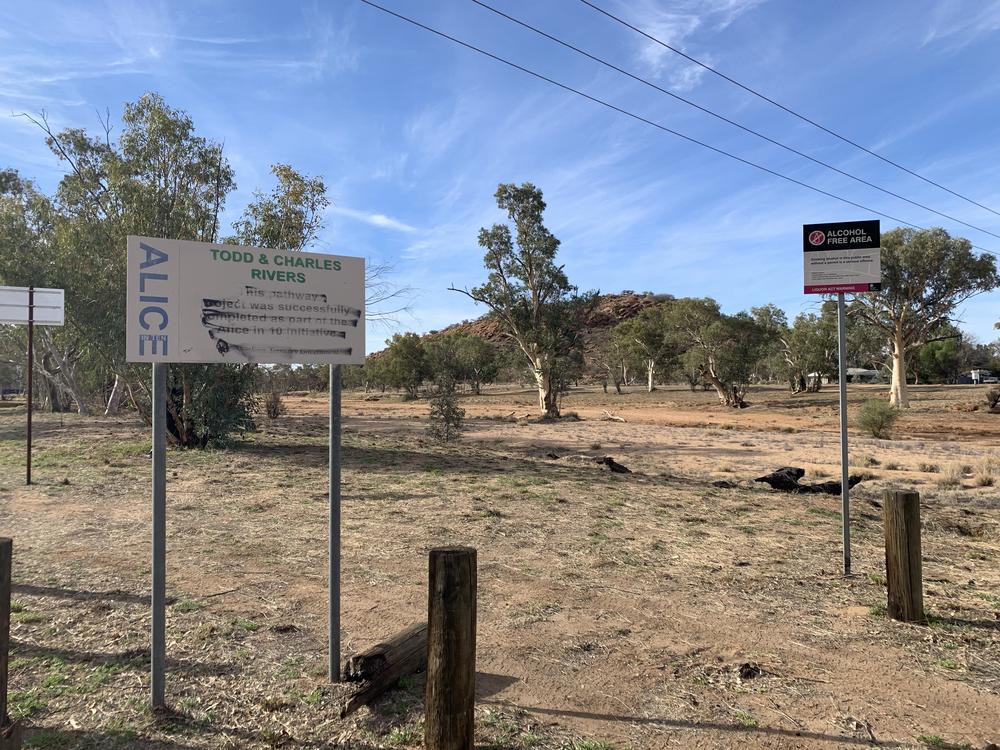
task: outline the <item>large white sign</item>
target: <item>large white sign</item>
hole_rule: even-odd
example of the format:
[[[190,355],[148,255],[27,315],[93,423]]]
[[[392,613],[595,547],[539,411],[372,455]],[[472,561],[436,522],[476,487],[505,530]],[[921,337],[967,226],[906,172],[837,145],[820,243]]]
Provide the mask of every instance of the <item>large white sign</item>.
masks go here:
[[[35,324],[60,326],[64,324],[64,289],[34,288],[33,295],[29,295],[29,288],[2,286],[0,290],[0,323],[17,324],[27,324],[29,320],[29,297],[32,301],[31,321]]]
[[[880,242],[880,220],[803,225],[804,277],[804,293],[809,294],[830,294],[844,292],[873,292],[881,289]]]
[[[237,363],[317,363],[350,364],[365,362],[364,262],[361,258],[129,236],[127,246],[127,360],[137,362]]]

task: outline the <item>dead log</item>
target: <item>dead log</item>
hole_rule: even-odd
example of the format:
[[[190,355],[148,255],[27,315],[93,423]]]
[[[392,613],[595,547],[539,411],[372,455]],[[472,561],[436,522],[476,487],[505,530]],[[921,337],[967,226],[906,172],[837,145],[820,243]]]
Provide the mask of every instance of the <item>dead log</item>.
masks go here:
[[[603,411],[602,421],[611,421],[623,423],[626,423],[626,420],[622,417],[614,413],[607,410]]]
[[[563,457],[563,460],[596,464],[601,467],[609,470],[613,473],[632,473],[632,471],[625,466],[617,462],[611,456],[593,456],[585,454],[577,454]]]
[[[608,468],[613,473],[632,473],[632,471],[623,465],[617,462],[611,456],[604,456],[604,457],[596,459],[596,462]]]
[[[805,475],[805,470],[797,467],[783,467],[769,474],[755,479],[754,481],[768,484],[773,489],[790,492],[798,491],[800,488],[799,480]]]
[[[783,467],[769,474],[755,479],[754,481],[765,483],[777,490],[794,493],[809,493],[839,495],[841,491],[841,481],[830,481],[814,484],[802,484],[798,481],[805,475],[805,470],[798,467]],[[854,475],[849,477],[848,486],[852,488],[862,481],[862,477]]]
[[[344,681],[359,683],[357,688],[341,704],[340,718],[348,716],[362,706],[369,703],[397,685],[400,678],[425,668],[427,655],[427,623],[421,622],[410,626],[399,633],[369,649],[350,658],[344,668]]]

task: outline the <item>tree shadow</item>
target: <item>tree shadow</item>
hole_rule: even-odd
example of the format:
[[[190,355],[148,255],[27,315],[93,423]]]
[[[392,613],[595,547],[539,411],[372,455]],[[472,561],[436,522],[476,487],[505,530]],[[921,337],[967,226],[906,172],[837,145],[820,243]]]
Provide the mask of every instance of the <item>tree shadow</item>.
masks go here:
[[[962,628],[971,628],[1000,631],[1000,620],[992,620],[979,619],[975,620],[953,617],[930,616],[928,620],[928,625],[947,625]]]
[[[46,597],[60,598],[78,601],[113,601],[138,604],[149,604],[150,600],[149,596],[138,595],[118,590],[108,591],[92,591],[78,590],[49,586],[42,586],[31,584],[12,584],[12,593]]]
[[[581,464],[561,464],[503,453],[491,454],[436,449],[432,444],[424,447],[391,447],[343,445],[341,453],[343,468],[365,470],[389,468],[424,471],[435,474],[457,472],[467,474],[493,474],[509,472],[545,472],[569,479],[580,478]],[[248,442],[240,444],[238,450],[245,455],[266,458],[279,457],[284,462],[312,468],[323,468],[327,465],[328,449],[326,445],[300,445],[290,448],[280,444],[265,444]]]
[[[834,743],[837,747],[848,746],[874,746],[896,748],[910,747],[910,743],[880,740],[874,742],[870,739],[828,734],[803,730],[797,730],[758,726],[753,727],[740,724],[729,724],[718,722],[703,722],[675,719],[640,717],[611,714],[605,714],[574,710],[527,706],[499,701],[482,701],[488,703],[515,708],[531,713],[589,720],[660,726],[681,729],[737,733],[746,735],[761,734]]]
[[[125,730],[74,730],[43,727],[27,727],[22,731],[28,747],[77,748],[98,748],[110,750],[137,750],[197,750],[197,746],[174,740],[164,741],[141,738],[133,732]]]
[[[43,658],[53,658],[72,663],[84,663],[97,666],[102,665],[133,669],[137,671],[148,669],[150,662],[150,656],[147,649],[133,649],[117,652],[82,651],[42,646],[11,639],[11,653],[20,656]],[[166,658],[166,671],[178,671],[201,676],[219,676],[236,674],[239,670],[232,665],[223,663]]]

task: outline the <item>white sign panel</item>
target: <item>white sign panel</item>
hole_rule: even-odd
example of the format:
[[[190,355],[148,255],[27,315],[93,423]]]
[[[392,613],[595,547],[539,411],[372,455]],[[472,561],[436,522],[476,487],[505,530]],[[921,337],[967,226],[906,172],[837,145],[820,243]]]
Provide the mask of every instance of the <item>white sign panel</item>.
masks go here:
[[[129,236],[127,251],[127,360],[137,362],[240,363],[313,363],[352,364],[365,362],[364,262],[362,258]]]
[[[804,293],[809,294],[830,294],[844,292],[873,292],[881,289],[880,244],[880,223],[877,219],[864,221],[803,225],[804,275]]]
[[[33,305],[32,322],[36,324],[60,326],[64,324],[64,289],[35,288],[32,295]],[[29,323],[29,289],[25,287],[13,287],[5,286],[0,288],[0,323],[25,324]]]

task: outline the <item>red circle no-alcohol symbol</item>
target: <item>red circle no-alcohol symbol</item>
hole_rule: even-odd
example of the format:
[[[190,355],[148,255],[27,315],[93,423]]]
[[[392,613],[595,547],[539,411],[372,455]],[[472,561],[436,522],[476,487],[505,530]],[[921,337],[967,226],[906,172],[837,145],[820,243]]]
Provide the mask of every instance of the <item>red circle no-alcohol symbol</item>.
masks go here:
[[[826,238],[825,233],[819,230],[814,230],[816,231],[811,232],[808,237],[810,244],[816,246],[824,244]]]

